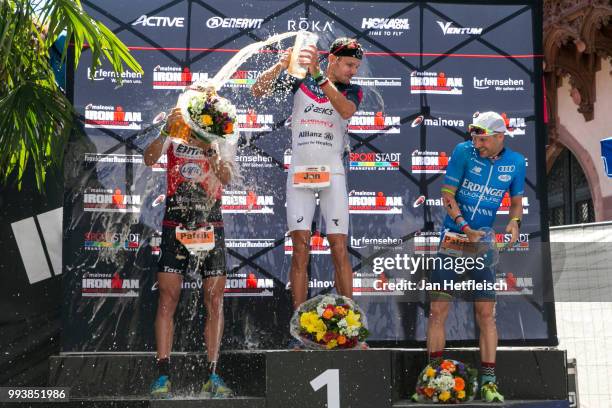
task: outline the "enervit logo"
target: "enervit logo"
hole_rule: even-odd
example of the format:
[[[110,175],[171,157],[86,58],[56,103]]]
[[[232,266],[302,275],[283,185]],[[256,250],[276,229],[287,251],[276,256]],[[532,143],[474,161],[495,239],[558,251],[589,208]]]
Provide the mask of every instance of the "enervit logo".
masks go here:
[[[327,254],[331,253],[329,242],[327,237],[323,237],[319,231],[315,231],[312,235],[310,241],[310,253],[314,255]],[[293,246],[291,237],[287,234],[285,237],[284,251],[287,256],[293,254]]]
[[[433,206],[443,206],[443,202],[442,198],[436,199],[430,199],[425,196],[426,195],[421,195],[415,200],[413,204],[413,208],[417,208],[422,206],[423,205],[430,207]]]
[[[274,123],[274,119],[272,114],[263,114],[257,113],[254,109],[250,108],[251,109],[239,109],[237,112],[237,122],[241,131],[260,132],[272,130],[272,126]]]
[[[351,83],[361,86],[384,87],[397,87],[402,86],[402,77],[392,77],[388,78],[376,77],[354,77],[351,79]]]
[[[459,77],[449,77],[445,72],[425,72],[413,71],[410,75],[410,91],[414,94],[437,94],[460,95],[462,94],[463,84],[463,78]]]
[[[462,128],[466,126],[464,120],[458,119],[434,118],[425,118],[421,115],[415,118],[411,124],[413,128],[424,124],[425,126],[436,127],[458,127]]]
[[[13,233],[30,285],[60,274],[62,273],[62,225],[63,209],[62,207],[35,216],[11,223]]]
[[[401,196],[387,196],[382,191],[376,192],[351,190],[349,193],[349,214],[402,214],[403,201]]]
[[[306,18],[299,18],[299,20],[289,20],[287,25],[288,31],[295,31],[302,30],[307,31],[328,32],[333,33],[334,29],[333,25],[334,21],[309,20]]]
[[[445,152],[429,151],[422,151],[416,150],[412,152],[411,159],[411,172],[417,174],[425,173],[426,174],[441,174],[445,173],[449,160],[449,158]]]
[[[159,17],[157,16],[153,16],[141,15],[137,20],[132,23],[133,26],[138,25],[149,27],[173,27],[184,28],[184,17],[169,17],[163,16]]]
[[[362,20],[362,29],[377,30],[410,30],[409,19],[405,18],[365,18],[365,16]]]
[[[126,279],[121,277],[118,272],[114,274],[86,273],[82,279],[82,297],[138,297],[139,283],[139,279]]]
[[[388,170],[391,171],[397,171],[400,167],[400,163],[401,153],[374,153],[370,152],[364,153],[351,152],[349,158],[349,170],[371,170],[375,171],[379,170],[384,171]]]
[[[123,84],[141,84],[143,74],[127,70],[120,74],[117,74],[116,72],[99,68],[94,71],[93,72],[89,66],[87,69],[87,79],[94,81],[103,81],[108,79],[112,83],[117,83],[120,79]]]
[[[452,22],[447,22],[437,21],[437,23],[442,30],[444,35],[479,35],[483,32],[483,28],[479,28],[473,27],[469,28],[467,27],[461,28],[453,26]]]
[[[202,72],[192,72],[188,67],[168,66],[163,66],[157,65],[153,70],[153,89],[175,89],[182,90],[186,87],[189,86],[195,82],[206,80],[209,78],[208,73]]]
[[[399,116],[386,116],[382,111],[374,112],[368,112],[360,111],[355,113],[355,115],[351,117],[348,127],[349,132],[358,134],[359,133],[381,133],[396,134],[400,133],[400,126],[401,124]]]
[[[128,195],[123,193],[122,190],[118,188],[114,190],[100,189],[87,189],[83,197],[84,212],[109,212],[132,213],[140,213],[141,200],[139,195]]]
[[[260,29],[264,19],[240,18],[223,18],[218,16],[214,16],[209,18],[206,22],[206,26],[211,29],[224,28],[247,29]]]
[[[252,191],[225,191],[222,197],[222,206],[221,208],[223,213],[241,213],[264,214],[273,214],[274,200],[273,196],[267,195],[259,195]]]
[[[486,77],[481,79],[473,76],[473,85],[474,89],[482,90],[486,90],[493,87],[495,91],[505,92],[518,91],[524,91],[524,87],[525,81],[522,79],[514,79],[510,78],[502,79],[490,79]]]
[[[369,238],[365,236],[358,238],[351,236],[350,246],[355,249],[374,248],[372,249],[386,248],[398,246],[402,244],[403,240],[400,238],[385,237],[383,238]]]
[[[242,168],[271,168],[275,166],[274,162],[272,157],[259,154],[253,155],[236,155],[236,162],[239,163]]]
[[[92,128],[116,129],[137,130],[141,129],[142,116],[141,112],[125,111],[122,106],[112,106],[88,104],[85,108],[85,128]]]

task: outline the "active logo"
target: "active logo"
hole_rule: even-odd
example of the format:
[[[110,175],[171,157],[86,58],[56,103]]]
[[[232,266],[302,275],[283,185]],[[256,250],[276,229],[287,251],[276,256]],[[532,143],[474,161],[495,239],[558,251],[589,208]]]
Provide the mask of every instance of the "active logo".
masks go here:
[[[259,19],[247,18],[241,18],[227,17],[223,18],[219,16],[213,16],[206,20],[206,27],[212,29],[224,28],[243,29],[260,29],[264,19],[258,18]]]
[[[121,189],[117,188],[115,189],[87,189],[83,196],[84,211],[89,212],[109,212],[132,213],[140,213],[141,199],[140,195],[132,195],[124,194]]]
[[[473,85],[474,89],[483,90],[487,90],[491,88],[498,92],[524,91],[525,81],[522,79],[504,78],[506,79],[490,79],[486,77],[481,79],[474,76],[473,79]]]
[[[398,196],[387,196],[382,191],[376,192],[351,190],[349,193],[349,214],[402,214],[403,202],[402,197]]]
[[[438,26],[440,27],[444,35],[479,35],[483,32],[483,28],[477,27],[455,27],[452,22],[437,21]]]
[[[114,129],[135,130],[141,130],[142,116],[141,112],[131,111],[125,111],[122,106],[113,106],[89,104],[85,106],[85,128],[92,128]]]
[[[184,28],[184,23],[185,17],[152,16],[142,15],[130,25],[135,26],[140,25],[146,27],[165,27],[172,28],[170,27]]]
[[[445,173],[449,160],[446,152],[425,151],[416,150],[412,152],[411,159],[411,172],[417,174],[441,174]]]
[[[362,171],[362,170],[369,171],[397,171],[400,167],[400,163],[401,153],[389,153],[357,152],[352,152],[349,156],[349,170]]]
[[[400,116],[386,116],[382,111],[372,112],[359,111],[355,113],[355,115],[351,117],[348,127],[349,132],[357,134],[385,133],[386,134],[400,134]]]
[[[459,77],[449,77],[443,72],[425,72],[413,71],[410,75],[410,90],[412,94],[436,94],[461,95],[463,87],[463,78]]]
[[[252,191],[224,191],[222,198],[222,213],[227,214],[235,213],[264,214],[274,214],[274,197],[270,195],[259,195]]]
[[[172,89],[183,90],[194,83],[194,82],[207,80],[209,77],[208,73],[202,72],[192,72],[189,67],[169,66],[163,66],[157,65],[153,70],[153,89],[162,90]]]

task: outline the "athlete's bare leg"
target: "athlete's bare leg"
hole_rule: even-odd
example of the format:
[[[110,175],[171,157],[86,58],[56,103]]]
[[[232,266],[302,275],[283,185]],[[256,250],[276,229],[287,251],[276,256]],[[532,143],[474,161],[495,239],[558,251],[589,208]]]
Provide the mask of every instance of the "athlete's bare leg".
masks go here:
[[[180,297],[182,278],[181,274],[159,272],[157,275],[159,294],[158,306],[155,321],[155,333],[156,341],[157,359],[162,359],[169,358],[171,352],[173,340],[174,326],[173,318]]]
[[[334,234],[328,234],[327,237],[329,241],[331,249],[331,255],[335,270],[335,276],[336,288],[339,294],[351,298],[353,293],[353,283],[352,268],[350,264],[347,247],[347,235],[336,233]]]
[[[311,234],[309,230],[295,230],[290,233],[293,245],[293,252],[291,260],[290,280],[291,284],[291,289],[294,309],[300,306],[307,298],[308,275],[307,268],[309,260],[310,246],[310,238]]]

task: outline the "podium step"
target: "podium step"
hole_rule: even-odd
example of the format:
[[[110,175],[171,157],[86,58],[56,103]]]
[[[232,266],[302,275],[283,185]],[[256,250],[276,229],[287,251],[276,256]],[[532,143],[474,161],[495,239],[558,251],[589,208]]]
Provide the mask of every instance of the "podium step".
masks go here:
[[[476,408],[487,407],[510,408],[569,408],[569,400],[551,400],[547,401],[539,400],[515,400],[513,401],[506,401],[503,403],[489,403],[481,401],[473,401],[473,402],[458,404],[463,408]],[[393,408],[419,408],[426,407],[430,408],[434,405],[423,403],[415,403],[410,400],[400,400],[393,404]]]
[[[176,396],[170,399],[151,399],[147,397],[131,396],[119,397],[72,398],[61,402],[45,401],[44,406],[39,403],[30,403],[30,407],[67,408],[178,408],[266,408],[266,403],[265,398],[259,397],[240,397],[224,399],[204,399],[193,396]],[[8,408],[23,408],[28,406],[27,403],[6,403],[6,405],[0,403],[0,406]]]

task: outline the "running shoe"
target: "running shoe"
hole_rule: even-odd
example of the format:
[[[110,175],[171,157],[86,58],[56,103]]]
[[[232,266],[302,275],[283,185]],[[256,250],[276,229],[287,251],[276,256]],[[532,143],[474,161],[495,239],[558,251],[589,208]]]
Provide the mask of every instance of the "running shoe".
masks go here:
[[[234,392],[227,386],[221,377],[217,374],[211,374],[209,379],[202,387],[201,395],[205,397],[212,398],[229,398],[234,396]]]
[[[164,375],[161,375],[153,382],[150,389],[150,393],[152,397],[159,398],[165,398],[169,397],[171,388],[171,383],[168,376]]]
[[[287,345],[287,348],[290,350],[300,350],[304,349],[304,345],[302,341],[301,341],[297,339],[293,338],[291,339],[290,339]]]
[[[483,401],[488,402],[504,402],[504,395],[500,394],[497,388],[497,384],[492,382],[488,382],[481,387],[481,397]]]

